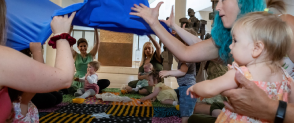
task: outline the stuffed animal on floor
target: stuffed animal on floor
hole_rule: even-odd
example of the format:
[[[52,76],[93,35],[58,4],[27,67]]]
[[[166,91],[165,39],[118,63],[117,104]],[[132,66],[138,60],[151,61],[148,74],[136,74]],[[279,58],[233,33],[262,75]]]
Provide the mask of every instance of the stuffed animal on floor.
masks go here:
[[[104,93],[102,94],[97,94],[94,96],[98,99],[102,99],[104,101],[108,101],[121,102],[125,102],[123,103],[127,102],[131,102],[132,101],[129,97],[123,96],[118,96],[111,93]]]

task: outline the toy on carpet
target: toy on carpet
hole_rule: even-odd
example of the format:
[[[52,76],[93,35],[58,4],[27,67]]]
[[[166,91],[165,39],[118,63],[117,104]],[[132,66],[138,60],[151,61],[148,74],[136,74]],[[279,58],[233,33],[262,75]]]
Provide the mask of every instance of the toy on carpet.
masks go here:
[[[126,89],[126,86],[127,85],[123,84],[120,89],[122,94],[127,94],[128,93]]]
[[[73,101],[71,102],[81,104],[86,100],[83,98],[75,98],[71,100]]]
[[[102,99],[104,101],[108,101],[121,102],[125,102],[123,103],[127,102],[131,102],[133,100],[128,97],[124,96],[118,96],[111,93],[104,93],[102,94],[97,94],[94,96],[98,99]]]

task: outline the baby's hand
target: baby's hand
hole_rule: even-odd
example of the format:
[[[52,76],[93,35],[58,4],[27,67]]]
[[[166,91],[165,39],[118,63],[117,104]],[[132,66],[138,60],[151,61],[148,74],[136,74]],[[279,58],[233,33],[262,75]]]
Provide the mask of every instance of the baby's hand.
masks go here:
[[[142,102],[144,102],[146,100],[145,97],[141,97],[140,100]]]
[[[199,96],[194,92],[193,87],[193,86],[192,86],[188,88],[186,92],[187,95],[189,95],[190,93],[191,97],[192,98],[199,98]]]
[[[160,71],[159,76],[160,78],[164,78],[168,76],[169,76],[169,71]]]

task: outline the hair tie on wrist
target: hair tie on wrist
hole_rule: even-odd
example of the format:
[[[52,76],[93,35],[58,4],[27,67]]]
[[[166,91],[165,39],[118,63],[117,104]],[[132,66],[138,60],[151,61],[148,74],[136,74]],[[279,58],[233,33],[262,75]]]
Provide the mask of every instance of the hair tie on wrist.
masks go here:
[[[53,49],[56,49],[56,43],[57,45],[56,41],[60,39],[65,39],[69,42],[70,46],[74,45],[76,43],[76,39],[72,37],[67,33],[63,33],[58,35],[55,34],[55,36],[51,37],[49,42],[48,43],[50,47],[51,45]]]

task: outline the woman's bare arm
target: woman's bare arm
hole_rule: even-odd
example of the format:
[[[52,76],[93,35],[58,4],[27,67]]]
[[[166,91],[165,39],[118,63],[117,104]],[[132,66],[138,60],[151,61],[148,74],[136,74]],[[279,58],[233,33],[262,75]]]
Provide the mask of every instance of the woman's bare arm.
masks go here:
[[[161,48],[158,42],[155,40],[149,35],[148,36],[149,38],[152,42],[156,49],[156,54],[157,52],[156,56],[156,60],[159,62],[162,62],[161,57]]]
[[[58,89],[66,88],[70,86],[72,82],[74,73],[74,63],[72,55],[68,41],[64,39],[57,40],[57,47],[55,67],[51,67],[46,65],[27,57],[19,52],[8,47],[0,46],[0,53],[1,59],[0,68],[0,87],[6,86],[14,89],[27,92],[38,93],[42,93],[54,91]],[[68,15],[54,17],[51,23],[51,27],[54,34],[64,33],[65,32],[69,32],[72,21],[75,15],[74,11],[69,18]]]
[[[90,54],[93,56],[91,57],[95,57],[95,56],[99,50],[100,43],[98,31],[95,27],[95,33],[96,37],[95,35],[95,41],[96,41],[93,48],[90,52]]]

